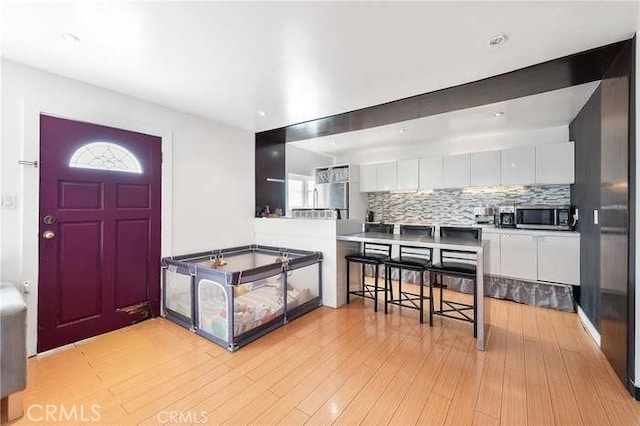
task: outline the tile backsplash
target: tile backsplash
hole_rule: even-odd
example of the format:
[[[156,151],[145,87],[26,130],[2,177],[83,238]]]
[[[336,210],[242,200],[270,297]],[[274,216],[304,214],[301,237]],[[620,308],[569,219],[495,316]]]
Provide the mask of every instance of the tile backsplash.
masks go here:
[[[469,225],[474,222],[474,207],[481,205],[497,206],[505,204],[570,204],[570,185],[546,185],[540,186],[478,187],[458,189],[437,190],[430,192],[380,192],[368,194],[368,210],[374,211],[374,220],[390,223],[413,223],[436,224]]]

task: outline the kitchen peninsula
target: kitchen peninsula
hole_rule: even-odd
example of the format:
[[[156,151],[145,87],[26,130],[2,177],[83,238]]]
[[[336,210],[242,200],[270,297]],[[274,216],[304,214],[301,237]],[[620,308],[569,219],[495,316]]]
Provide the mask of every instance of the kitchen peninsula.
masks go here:
[[[337,244],[337,236],[362,231],[363,222],[358,220],[312,219],[298,219],[282,217],[284,218],[255,218],[254,223],[254,242],[261,245],[281,247],[294,247],[298,249],[323,252],[322,269],[322,303],[326,306],[337,308],[345,304],[346,274],[344,258],[349,250],[356,251],[360,244],[350,243],[345,248]]]

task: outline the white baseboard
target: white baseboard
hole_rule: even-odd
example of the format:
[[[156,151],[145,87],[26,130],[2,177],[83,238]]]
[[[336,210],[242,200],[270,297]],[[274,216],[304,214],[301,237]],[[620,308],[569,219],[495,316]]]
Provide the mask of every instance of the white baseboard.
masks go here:
[[[601,336],[595,327],[591,322],[585,313],[579,305],[577,311],[579,317],[583,325],[587,331],[591,336],[599,347],[601,346]]]

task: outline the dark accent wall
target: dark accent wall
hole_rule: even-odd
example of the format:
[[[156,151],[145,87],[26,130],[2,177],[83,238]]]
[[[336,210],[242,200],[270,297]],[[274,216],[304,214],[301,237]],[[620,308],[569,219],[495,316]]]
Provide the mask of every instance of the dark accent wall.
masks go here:
[[[630,159],[630,152],[635,141],[631,137],[631,112],[634,96],[632,96],[631,77],[634,71],[633,56],[633,42],[628,42],[621,53],[606,72],[601,83],[601,122],[601,202],[600,227],[601,231],[600,246],[600,289],[602,350],[623,383],[628,386],[633,378],[633,357],[629,356],[635,345],[635,336],[630,335],[630,303],[633,295],[634,277],[630,277],[630,246],[636,239],[630,237],[630,227],[635,208],[630,202]]]
[[[572,202],[579,211],[579,220],[576,228],[580,233],[581,242],[580,247],[580,281],[581,285],[578,303],[595,327],[600,331],[600,227],[593,222],[593,212],[601,208],[600,200],[601,134],[601,89],[599,85],[583,108],[571,123],[569,127],[570,140],[575,141],[575,182],[572,193]]]
[[[635,384],[638,378],[635,377],[636,343],[637,345],[636,330],[636,265],[635,261],[636,257],[636,242],[635,238],[637,230],[636,217],[636,196],[637,192],[636,169],[636,93],[636,76],[637,70],[636,66],[637,42],[637,38],[635,35],[631,42],[630,68],[629,85],[629,154],[629,234],[630,238],[629,245],[628,302],[628,325],[627,332],[629,345],[628,350],[628,369],[630,380],[627,384],[628,388],[632,395],[637,399],[635,391]]]
[[[272,213],[279,208],[284,210],[286,206],[286,188],[284,182],[286,178],[285,153],[285,129],[276,129],[276,130],[261,132],[256,134],[255,139],[255,191],[256,213],[257,214],[268,205]]]

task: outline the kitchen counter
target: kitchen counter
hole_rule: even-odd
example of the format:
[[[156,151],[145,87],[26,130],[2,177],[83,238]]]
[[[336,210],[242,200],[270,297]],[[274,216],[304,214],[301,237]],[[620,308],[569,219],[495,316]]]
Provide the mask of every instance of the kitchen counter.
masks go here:
[[[537,236],[549,236],[573,238],[579,238],[581,234],[577,231],[565,231],[543,230],[524,229],[516,228],[501,228],[490,225],[449,224],[417,223],[395,223],[395,232],[399,234],[399,225],[404,224],[423,225],[434,226],[436,229],[436,236],[438,233],[439,226],[471,227],[477,227],[481,228],[484,234],[515,234]],[[373,223],[381,223],[379,222],[370,222]]]

